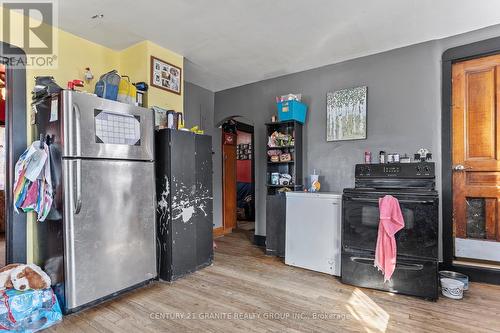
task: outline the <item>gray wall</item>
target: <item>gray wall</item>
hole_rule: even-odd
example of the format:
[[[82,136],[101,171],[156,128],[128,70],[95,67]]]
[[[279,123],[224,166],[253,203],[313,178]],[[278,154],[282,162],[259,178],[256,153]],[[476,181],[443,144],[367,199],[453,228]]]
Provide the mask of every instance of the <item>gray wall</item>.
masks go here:
[[[307,123],[305,129],[305,175],[310,174],[314,168],[321,173],[322,191],[340,192],[346,187],[352,187],[354,180],[354,164],[362,162],[365,149],[376,153],[380,150],[412,154],[419,148],[426,147],[432,151],[438,170],[438,188],[441,188],[440,170],[441,166],[441,55],[448,48],[493,37],[500,36],[500,25],[465,34],[406,47],[319,68],[217,92],[215,96],[214,124],[231,115],[240,115],[250,120],[255,126],[256,186],[256,234],[265,235],[266,134],[264,125],[276,112],[274,96],[289,93],[302,93],[303,100],[309,107]],[[326,142],[326,93],[334,90],[364,85],[368,86],[367,118],[368,116],[367,140],[338,142]],[[214,188],[221,187],[221,169],[215,169]],[[220,155],[215,155],[214,160],[221,160]],[[221,206],[216,200],[213,205]]]
[[[184,86],[184,112],[186,127],[190,128],[197,125],[207,134],[212,136],[212,146],[215,153],[213,161],[213,170],[221,170],[220,139],[221,136],[220,129],[214,127],[214,92],[210,91],[192,83],[185,81]],[[214,205],[213,209],[214,219],[214,227],[222,226],[222,207],[221,184],[220,173],[214,173],[213,180],[214,188]]]

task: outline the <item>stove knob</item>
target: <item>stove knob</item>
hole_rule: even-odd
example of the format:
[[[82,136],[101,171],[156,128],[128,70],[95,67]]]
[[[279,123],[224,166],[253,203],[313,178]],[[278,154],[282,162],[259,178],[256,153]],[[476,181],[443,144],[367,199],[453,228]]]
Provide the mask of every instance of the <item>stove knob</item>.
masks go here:
[[[420,166],[416,166],[416,170],[418,174],[419,173],[421,172],[421,167]]]
[[[431,172],[430,171],[430,169],[427,165],[425,168],[424,166],[424,171],[427,173]]]

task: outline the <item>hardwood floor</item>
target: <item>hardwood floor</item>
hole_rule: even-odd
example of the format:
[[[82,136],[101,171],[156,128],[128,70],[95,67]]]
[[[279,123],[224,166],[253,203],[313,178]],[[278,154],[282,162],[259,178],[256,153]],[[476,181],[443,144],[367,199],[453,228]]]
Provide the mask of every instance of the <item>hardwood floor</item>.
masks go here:
[[[96,307],[65,317],[62,323],[48,330],[55,332],[308,332],[500,332],[500,286],[473,283],[462,301],[440,298],[438,302],[430,302],[411,297],[402,296],[344,285],[331,276],[287,266],[278,259],[265,256],[262,250],[252,245],[246,233],[233,233],[216,240],[217,246],[214,265],[171,284],[156,282],[148,286]],[[253,318],[228,319],[223,317],[236,314]]]

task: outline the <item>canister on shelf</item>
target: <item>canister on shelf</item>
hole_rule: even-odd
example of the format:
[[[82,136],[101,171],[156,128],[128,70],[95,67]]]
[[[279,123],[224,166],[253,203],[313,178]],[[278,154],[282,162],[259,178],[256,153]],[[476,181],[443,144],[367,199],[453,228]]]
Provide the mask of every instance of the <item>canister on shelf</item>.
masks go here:
[[[184,128],[184,124],[183,113],[179,112],[177,112],[177,128],[180,129]]]
[[[385,164],[386,162],[386,155],[385,151],[380,151],[379,154],[379,163],[381,164]]]
[[[177,129],[177,113],[173,110],[168,110],[166,113],[167,122],[166,127],[172,129]]]
[[[394,163],[399,163],[400,161],[400,157],[399,153],[394,153],[393,155]]]
[[[280,173],[272,173],[271,176],[271,185],[279,185]]]
[[[369,151],[365,151],[364,156],[364,160],[365,164],[371,164],[372,159],[371,152]]]
[[[405,154],[404,156],[400,157],[400,163],[409,163],[411,162],[411,158]]]
[[[394,154],[390,153],[388,154],[387,155],[387,163],[394,163]]]

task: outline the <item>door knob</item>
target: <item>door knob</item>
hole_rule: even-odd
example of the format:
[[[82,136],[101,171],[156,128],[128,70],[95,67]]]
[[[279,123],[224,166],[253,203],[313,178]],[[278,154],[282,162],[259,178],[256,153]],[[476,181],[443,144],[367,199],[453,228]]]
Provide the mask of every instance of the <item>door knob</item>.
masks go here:
[[[472,169],[472,167],[467,167],[461,164],[459,164],[454,166],[453,166],[452,170],[455,171],[463,171]]]

